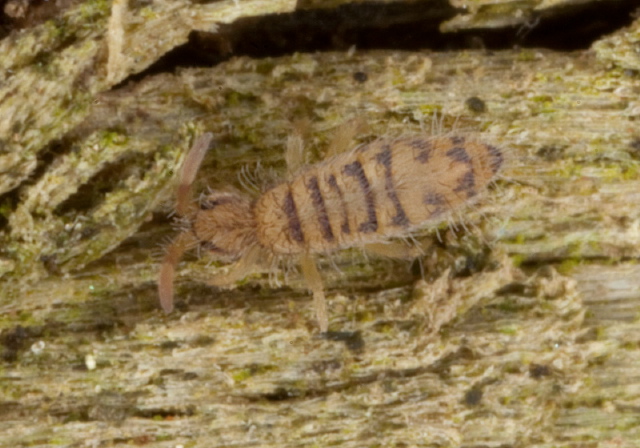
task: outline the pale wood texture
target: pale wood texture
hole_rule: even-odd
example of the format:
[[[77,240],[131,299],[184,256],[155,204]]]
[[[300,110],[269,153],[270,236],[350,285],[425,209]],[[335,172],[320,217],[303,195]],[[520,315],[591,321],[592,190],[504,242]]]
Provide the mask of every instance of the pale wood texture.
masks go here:
[[[304,54],[268,59],[236,58],[212,68],[197,68],[153,76],[110,91],[105,79],[120,79],[130,70],[102,68],[100,86],[86,89],[78,113],[38,115],[37,94],[22,90],[28,109],[12,108],[0,123],[5,148],[21,147],[1,153],[2,183],[8,190],[33,176],[3,213],[0,292],[2,358],[0,372],[0,446],[396,446],[633,447],[640,439],[640,269],[635,265],[640,253],[640,156],[638,55],[631,44],[640,27],[638,20],[631,28],[595,44],[595,50],[566,53],[532,50],[444,53],[386,51]],[[310,297],[298,272],[278,270],[275,283],[257,274],[232,290],[220,291],[202,283],[224,267],[210,266],[206,258],[186,257],[177,270],[176,311],[167,317],[159,308],[156,286],[162,241],[175,234],[164,217],[171,209],[175,174],[195,134],[212,131],[218,141],[206,158],[195,188],[267,184],[284,171],[284,148],[295,119],[310,119],[308,162],[320,159],[339,124],[362,117],[369,125],[359,139],[422,132],[465,132],[502,147],[510,157],[502,178],[479,205],[452,219],[456,234],[444,223],[417,236],[425,251],[423,281],[418,264],[367,259],[357,250],[322,261],[329,305],[330,334],[319,338]],[[2,61],[44,83],[31,62],[17,63],[18,52]],[[96,82],[92,71],[83,73],[89,85]],[[84,44],[91,50],[100,41],[89,39]],[[619,39],[630,43],[616,54]],[[290,287],[274,286],[286,276]],[[3,54],[15,47],[5,41]]]

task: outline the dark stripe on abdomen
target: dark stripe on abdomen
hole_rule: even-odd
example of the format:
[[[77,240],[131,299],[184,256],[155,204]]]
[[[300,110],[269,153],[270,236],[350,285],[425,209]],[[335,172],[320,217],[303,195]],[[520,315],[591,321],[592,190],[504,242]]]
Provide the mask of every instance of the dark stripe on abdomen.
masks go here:
[[[326,208],[324,199],[320,190],[317,176],[312,176],[308,183],[307,187],[310,193],[311,199],[318,218],[318,220],[323,238],[327,241],[332,242],[334,241],[334,235],[329,220],[328,214]]]
[[[385,167],[385,189],[396,210],[396,214],[392,219],[393,225],[405,227],[409,225],[409,221],[403,208],[393,185],[392,172],[392,154],[389,145],[384,145],[384,150],[376,155],[376,160]]]
[[[431,142],[425,139],[415,139],[409,142],[409,144],[411,147],[419,151],[419,152],[415,159],[422,163],[427,163],[431,159],[433,152],[433,146]]]
[[[378,228],[378,225],[375,206],[375,199],[374,194],[370,187],[370,184],[366,176],[361,163],[358,161],[345,165],[343,170],[344,174],[355,177],[364,193],[367,210],[368,220],[360,225],[358,229],[360,232],[367,233],[376,232]]]
[[[294,201],[290,186],[286,194],[284,201],[283,210],[287,216],[288,220],[288,226],[292,239],[299,243],[304,243],[304,237],[301,226],[298,214],[296,205]]]

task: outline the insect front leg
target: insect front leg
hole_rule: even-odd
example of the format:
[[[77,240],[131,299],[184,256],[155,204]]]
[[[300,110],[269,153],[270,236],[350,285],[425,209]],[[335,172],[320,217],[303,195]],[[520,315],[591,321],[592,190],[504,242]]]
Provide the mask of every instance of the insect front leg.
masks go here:
[[[308,287],[313,294],[314,306],[318,322],[321,332],[327,332],[328,328],[328,318],[326,302],[323,283],[315,261],[309,252],[301,256],[301,265],[304,277]]]
[[[243,279],[254,272],[259,263],[261,252],[260,248],[257,246],[248,250],[235,264],[231,265],[228,271],[224,273],[217,274],[206,281],[210,285],[220,287],[228,287]]]

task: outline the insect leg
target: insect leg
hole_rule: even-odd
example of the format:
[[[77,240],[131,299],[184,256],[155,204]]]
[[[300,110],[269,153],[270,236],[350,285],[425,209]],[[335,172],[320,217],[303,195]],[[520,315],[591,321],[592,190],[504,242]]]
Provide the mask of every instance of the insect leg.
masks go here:
[[[306,138],[309,132],[310,124],[308,120],[298,120],[293,125],[293,132],[288,136],[285,157],[285,162],[286,162],[289,175],[295,174],[304,164],[304,147]]]
[[[347,121],[347,122],[340,125],[335,132],[326,154],[325,158],[329,158],[344,152],[353,146],[353,141],[356,135],[367,131],[368,126],[364,119],[358,118]]]
[[[310,254],[306,253],[301,258],[301,265],[304,277],[309,288],[313,294],[314,304],[317,318],[321,332],[327,332],[328,328],[328,318],[326,302],[324,291],[323,283],[314,259]]]
[[[246,277],[254,271],[260,260],[261,251],[259,246],[256,246],[249,249],[227,272],[218,274],[207,280],[207,283],[213,286],[223,287],[230,286]]]

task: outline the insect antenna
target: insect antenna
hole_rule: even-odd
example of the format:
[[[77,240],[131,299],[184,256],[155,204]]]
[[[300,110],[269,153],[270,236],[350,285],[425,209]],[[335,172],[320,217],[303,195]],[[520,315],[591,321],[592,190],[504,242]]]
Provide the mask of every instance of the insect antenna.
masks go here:
[[[213,133],[205,133],[197,138],[187,156],[183,165],[180,178],[180,183],[177,190],[176,211],[179,216],[183,216],[193,207],[191,204],[192,185],[200,166],[213,138]]]
[[[173,310],[173,287],[176,267],[184,252],[197,244],[197,241],[191,232],[184,232],[177,237],[168,247],[162,263],[158,283],[158,288],[161,306],[167,314]]]
[[[185,159],[180,176],[180,183],[177,189],[176,213],[179,217],[183,217],[195,209],[192,199],[192,186],[199,168],[213,138],[213,133],[205,133],[197,138]],[[173,286],[176,266],[185,251],[197,245],[198,241],[190,231],[183,231],[168,247],[162,262],[158,283],[158,289],[161,306],[167,314],[173,310]]]

